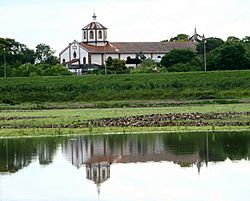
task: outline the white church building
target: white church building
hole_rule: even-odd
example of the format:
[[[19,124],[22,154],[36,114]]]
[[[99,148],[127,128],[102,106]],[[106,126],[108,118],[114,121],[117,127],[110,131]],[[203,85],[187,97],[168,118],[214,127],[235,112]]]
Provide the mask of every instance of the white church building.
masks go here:
[[[127,61],[135,58],[139,54],[143,54],[146,58],[150,58],[154,60],[160,60],[168,52],[174,49],[183,49],[187,48],[195,51],[196,44],[193,40],[188,42],[112,42],[108,41],[107,34],[107,28],[98,22],[96,20],[96,16],[94,13],[92,22],[85,26],[82,30],[82,43],[75,40],[68,45],[65,49],[61,51],[59,55],[60,59],[60,63],[68,67],[70,71],[78,75],[80,75],[88,70],[99,67],[105,65],[105,61],[110,57],[113,59],[118,59]],[[136,66],[133,64],[128,64],[128,61],[126,66]]]

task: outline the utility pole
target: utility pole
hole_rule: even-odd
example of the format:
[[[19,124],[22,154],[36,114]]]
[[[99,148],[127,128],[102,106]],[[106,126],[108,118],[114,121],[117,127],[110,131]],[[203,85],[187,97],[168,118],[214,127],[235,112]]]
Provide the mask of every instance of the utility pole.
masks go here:
[[[207,42],[205,38],[204,39],[204,67],[205,73],[207,71],[207,67],[206,54],[206,42]]]
[[[5,54],[6,49],[4,47],[4,78],[8,77],[7,76],[6,62],[6,52]]]
[[[106,60],[106,46],[105,48],[106,44],[104,42],[104,61],[105,71],[105,75],[107,75],[107,71]]]

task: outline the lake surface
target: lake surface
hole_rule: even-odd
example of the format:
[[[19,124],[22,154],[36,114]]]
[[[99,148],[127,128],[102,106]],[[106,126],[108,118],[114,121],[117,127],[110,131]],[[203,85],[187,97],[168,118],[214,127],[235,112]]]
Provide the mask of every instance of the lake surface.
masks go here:
[[[7,139],[0,140],[0,201],[93,201],[97,200],[114,201],[132,200],[147,201],[175,200],[188,201],[210,201],[250,200],[250,132],[242,133],[193,133],[120,135],[43,138]]]

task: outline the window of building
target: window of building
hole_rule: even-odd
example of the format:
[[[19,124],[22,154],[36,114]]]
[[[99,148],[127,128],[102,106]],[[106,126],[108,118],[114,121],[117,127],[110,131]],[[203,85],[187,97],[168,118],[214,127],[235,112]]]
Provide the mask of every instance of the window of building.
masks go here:
[[[94,32],[92,31],[90,31],[90,39],[94,39]]]
[[[83,64],[86,64],[86,57],[83,57]]]
[[[63,65],[65,63],[65,59],[63,59],[62,61]]]
[[[97,170],[97,168],[94,168],[93,171],[93,178],[96,179],[98,175]]]
[[[160,59],[162,57],[160,56],[156,57]]]
[[[84,31],[84,39],[86,39],[86,31]]]
[[[106,178],[106,172],[104,168],[102,171],[102,177],[103,179]]]
[[[101,39],[102,39],[102,31],[99,31],[98,34],[98,38]]]
[[[90,178],[90,170],[88,168],[87,173],[87,178]]]

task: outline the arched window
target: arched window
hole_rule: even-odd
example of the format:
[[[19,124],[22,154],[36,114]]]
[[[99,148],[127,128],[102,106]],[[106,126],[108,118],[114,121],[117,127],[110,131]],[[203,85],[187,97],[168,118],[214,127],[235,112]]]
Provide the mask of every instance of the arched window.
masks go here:
[[[76,58],[77,55],[75,51],[73,54],[74,59],[75,58]]]
[[[83,57],[83,64],[86,64],[86,57]]]
[[[86,31],[84,31],[84,39],[86,39]]]
[[[94,32],[92,31],[90,31],[90,39],[94,39]]]
[[[65,59],[63,59],[62,61],[63,65],[65,63]]]
[[[102,31],[99,31],[98,34],[98,38],[101,39],[102,39]]]

